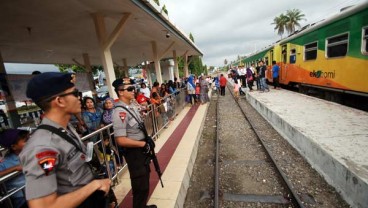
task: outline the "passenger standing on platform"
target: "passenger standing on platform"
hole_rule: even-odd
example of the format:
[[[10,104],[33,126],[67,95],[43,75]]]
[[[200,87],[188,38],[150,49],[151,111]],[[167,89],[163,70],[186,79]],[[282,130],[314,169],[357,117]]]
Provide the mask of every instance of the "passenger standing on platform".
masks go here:
[[[74,87],[75,79],[75,75],[57,72],[46,72],[32,78],[28,84],[26,93],[27,97],[31,98],[45,113],[41,126],[59,129],[60,134],[65,136],[65,138],[50,130],[42,129],[37,129],[31,136],[20,154],[20,159],[26,179],[26,188],[25,192],[29,207],[34,208],[65,207],[77,207],[81,208],[94,207],[98,208],[105,207],[106,201],[104,195],[109,192],[111,183],[110,179],[103,179],[95,180],[91,169],[89,165],[86,161],[86,155],[87,149],[80,139],[76,131],[69,123],[71,116],[81,111],[81,104],[79,98],[79,91]]]
[[[5,156],[0,162],[0,177],[1,177],[16,171],[22,171],[22,168],[20,164],[19,157],[18,157],[24,146],[29,136],[29,132],[24,130],[12,129],[7,129],[0,133],[0,145],[8,150],[8,152]],[[8,191],[19,188],[25,185],[25,178],[22,173],[5,182],[5,186]],[[22,189],[12,195],[11,198],[12,204],[14,208],[24,208],[28,207],[26,201],[25,197],[23,194]]]
[[[152,94],[155,92],[159,93],[159,83],[158,82],[154,82],[151,90],[151,96],[152,98]]]
[[[273,66],[272,69],[273,79],[274,89],[280,89],[279,84],[279,72],[280,68],[279,67],[276,63],[276,61],[272,61]]]
[[[189,75],[187,82],[187,89],[190,102],[189,100],[189,102],[193,105],[195,104],[196,100],[196,94],[195,89],[196,85],[195,84],[193,75]]]
[[[147,154],[151,148],[154,148],[154,142],[151,138],[150,142],[146,142],[144,132],[139,127],[139,122],[142,122],[137,106],[132,100],[134,99],[134,81],[128,78],[120,79],[122,78],[116,80],[112,83],[119,98],[119,102],[115,104],[117,106],[114,111],[113,116],[113,123],[115,138],[119,146],[124,147],[124,156],[128,165],[128,169],[130,174],[133,196],[133,208],[144,208],[148,207],[153,208],[157,207],[154,205],[147,206],[146,204],[148,199],[149,189],[149,180],[150,174],[149,157]]]
[[[141,83],[140,93],[141,91],[143,93],[145,97],[149,99],[151,94],[149,87],[148,89],[145,83]]]
[[[239,76],[241,81],[241,86],[246,87],[246,79],[245,74],[246,76],[246,71],[244,66],[240,66],[239,72]]]
[[[104,109],[102,115],[101,123],[105,126],[111,124],[112,122],[112,113],[114,109],[114,100],[112,98],[108,97],[109,98],[106,98],[103,105]]]
[[[253,78],[254,80],[253,75],[253,73],[251,69],[252,68],[247,68],[246,70],[247,84],[249,88],[249,91],[252,92],[253,90]]]
[[[257,66],[255,68],[255,78],[257,89],[258,90],[260,90],[261,89],[260,84],[260,76],[259,78],[260,68],[259,63],[257,63]]]
[[[201,75],[200,82],[200,96],[201,104],[205,104],[205,103],[209,102],[208,91],[209,93],[209,85],[206,79],[202,76]]]
[[[101,108],[97,107],[96,103],[93,98],[89,97],[84,97],[83,102],[83,106],[84,110],[82,113],[82,118],[86,127],[88,131],[88,133],[91,133],[97,130],[101,127],[101,123],[103,110]],[[91,138],[91,139],[93,142],[97,142],[98,138],[98,135],[96,135]]]
[[[200,83],[196,83],[195,92],[195,100],[196,104],[199,104],[200,100],[200,98],[201,88]]]
[[[224,74],[222,74],[221,73],[219,82],[220,84],[220,92],[222,93],[219,93],[223,96],[225,96],[225,89],[227,82],[226,78],[222,75]]]
[[[267,66],[265,66],[263,61],[261,61],[259,62],[260,66],[260,71],[259,76],[260,78],[261,92],[265,92],[265,90],[270,91],[268,86],[266,82],[266,76],[265,78],[267,68],[265,67]]]
[[[239,91],[240,85],[238,84],[238,80],[235,80],[234,83],[234,96],[236,101],[238,102],[239,98]]]

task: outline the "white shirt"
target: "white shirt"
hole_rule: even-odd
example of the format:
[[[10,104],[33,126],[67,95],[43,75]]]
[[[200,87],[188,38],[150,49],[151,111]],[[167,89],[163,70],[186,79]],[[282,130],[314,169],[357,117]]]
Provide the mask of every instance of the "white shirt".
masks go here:
[[[140,92],[142,92],[146,98],[150,98],[150,92],[149,88],[145,87],[147,88],[140,88]]]

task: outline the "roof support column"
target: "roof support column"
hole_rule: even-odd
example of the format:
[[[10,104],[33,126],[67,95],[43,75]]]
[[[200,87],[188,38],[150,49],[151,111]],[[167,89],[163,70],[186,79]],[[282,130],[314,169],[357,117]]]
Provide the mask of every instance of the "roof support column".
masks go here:
[[[73,61],[79,66],[85,68],[87,75],[89,88],[92,92],[93,96],[97,96],[97,95],[94,82],[92,71],[92,67],[90,63],[89,55],[87,53],[83,53],[83,55],[84,65],[80,63],[77,60],[73,59]]]
[[[110,97],[117,98],[117,96],[113,90],[111,84],[116,78],[115,75],[111,52],[110,49],[113,44],[124,28],[130,16],[130,13],[125,13],[111,34],[108,36],[105,25],[104,18],[102,14],[96,13],[92,14],[92,15],[95,25],[96,32],[99,43],[101,47],[101,56],[104,70],[109,91]]]
[[[7,112],[9,117],[10,127],[15,128],[20,127],[21,125],[20,121],[20,117],[17,112],[16,107],[15,101],[13,97],[9,88],[8,79],[6,75],[6,72],[4,64],[1,53],[1,50],[0,53],[0,88],[5,94],[5,100],[6,104],[5,104]]]
[[[128,67],[126,58],[124,58],[122,59],[123,63],[123,68],[122,69],[124,73],[125,77],[129,77],[129,67]]]
[[[178,62],[176,52],[176,50],[173,50],[174,67],[174,77],[178,78],[179,79],[180,79],[179,75]]]
[[[88,78],[89,86],[92,91],[93,95],[96,95],[97,97],[97,92],[96,92],[93,76],[91,63],[90,65],[90,59],[88,54],[87,53],[83,53],[83,56],[84,64],[87,74]]]
[[[188,51],[186,51],[183,56],[184,60],[184,76],[187,77],[189,76],[188,67],[188,54],[187,56]]]
[[[156,41],[151,41],[153,53],[153,57],[155,69],[157,81],[160,83],[162,83],[163,80],[162,79],[161,71],[160,60],[157,50],[157,45]]]

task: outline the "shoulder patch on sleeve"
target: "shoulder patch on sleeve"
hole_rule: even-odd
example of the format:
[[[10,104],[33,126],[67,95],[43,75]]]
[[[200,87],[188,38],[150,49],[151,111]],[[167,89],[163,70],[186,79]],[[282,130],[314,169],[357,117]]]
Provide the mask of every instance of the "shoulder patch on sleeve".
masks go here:
[[[50,174],[49,173],[53,171],[55,165],[56,159],[57,158],[46,158],[42,160],[39,160],[38,162],[39,164],[44,171],[46,176]]]
[[[124,122],[126,118],[126,112],[119,112],[119,116],[122,122]]]
[[[46,176],[53,171],[57,160],[57,157],[58,153],[54,151],[49,150],[45,150],[47,151],[40,152],[35,155],[41,168],[45,173]]]

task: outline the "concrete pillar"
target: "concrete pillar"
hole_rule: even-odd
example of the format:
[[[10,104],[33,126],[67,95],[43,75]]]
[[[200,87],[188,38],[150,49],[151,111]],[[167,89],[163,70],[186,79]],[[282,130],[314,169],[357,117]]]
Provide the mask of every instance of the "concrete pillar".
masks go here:
[[[116,79],[114,69],[110,48],[113,44],[122,31],[128,20],[130,16],[130,13],[125,13],[111,34],[108,37],[106,29],[103,15],[98,13],[97,13],[92,14],[92,15],[95,25],[96,32],[99,42],[101,49],[101,57],[104,69],[105,75],[110,96],[114,98],[114,99],[118,97],[117,96],[112,87],[111,83]]]
[[[129,77],[129,67],[128,67],[126,58],[124,58],[122,59],[123,63],[123,67],[122,67],[124,74],[125,77]]]
[[[161,84],[163,80],[162,79],[161,71],[160,60],[157,49],[157,45],[156,41],[151,41],[153,53],[153,57],[155,70],[157,81]]]
[[[93,78],[92,67],[90,63],[90,59],[88,54],[86,53],[83,54],[84,65],[88,77],[89,87],[91,89],[93,96],[97,96],[97,93],[95,87],[95,83]]]
[[[176,52],[176,50],[173,50],[173,54],[174,68],[174,77],[178,78],[178,80],[180,79],[179,74],[178,62]]]
[[[170,80],[174,81],[174,61],[173,59],[169,59],[168,61],[168,65],[169,79]]]
[[[188,57],[186,52],[183,56],[184,60],[184,76],[187,77],[189,76],[188,65]]]
[[[10,127],[15,128],[20,127],[21,125],[20,121],[20,117],[18,114],[16,107],[15,101],[10,90],[7,77],[6,74],[5,66],[2,58],[1,51],[0,54],[0,90],[3,90],[5,94],[5,104],[9,122]]]

